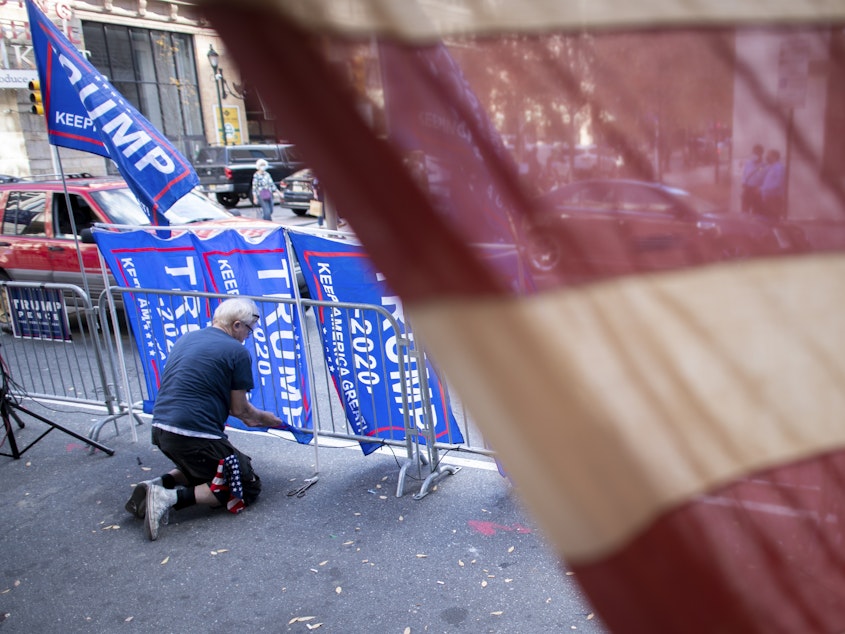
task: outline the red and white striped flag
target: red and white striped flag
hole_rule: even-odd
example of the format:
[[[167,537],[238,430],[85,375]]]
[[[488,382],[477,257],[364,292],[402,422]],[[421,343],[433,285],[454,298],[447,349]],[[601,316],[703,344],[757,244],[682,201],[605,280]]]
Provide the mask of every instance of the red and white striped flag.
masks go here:
[[[606,2],[318,0],[229,3],[205,1],[200,5],[252,86],[258,89],[287,136],[294,140],[403,302],[416,331],[484,430],[524,500],[611,630],[622,632],[840,632],[845,630],[845,513],[845,276],[845,83],[845,6],[836,1],[772,3]],[[762,145],[766,176],[751,208],[742,209],[742,174],[756,144]],[[517,253],[514,266],[498,266],[478,242]],[[434,52],[448,51],[449,63],[433,62]]]

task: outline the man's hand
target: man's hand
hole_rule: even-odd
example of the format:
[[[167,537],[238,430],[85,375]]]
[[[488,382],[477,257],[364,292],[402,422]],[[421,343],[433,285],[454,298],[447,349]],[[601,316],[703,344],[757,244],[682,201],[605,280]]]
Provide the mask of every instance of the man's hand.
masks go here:
[[[266,411],[254,409],[257,415],[253,418],[249,420],[241,419],[245,424],[251,427],[282,427],[285,423],[273,413]]]
[[[246,425],[250,427],[283,427],[285,423],[273,413],[255,408],[247,399],[245,390],[234,390],[231,392],[230,405],[230,414],[238,418]]]

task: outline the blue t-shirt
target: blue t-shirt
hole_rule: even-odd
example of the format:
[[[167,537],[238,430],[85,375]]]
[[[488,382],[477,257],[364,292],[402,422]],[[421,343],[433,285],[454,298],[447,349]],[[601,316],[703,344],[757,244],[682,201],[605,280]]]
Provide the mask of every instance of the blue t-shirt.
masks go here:
[[[153,413],[153,425],[175,433],[191,436],[209,438],[225,438],[225,422],[229,415],[231,390],[251,390],[253,386],[251,357],[243,344],[225,332],[215,327],[209,327],[201,330],[189,332],[178,339],[168,356]]]

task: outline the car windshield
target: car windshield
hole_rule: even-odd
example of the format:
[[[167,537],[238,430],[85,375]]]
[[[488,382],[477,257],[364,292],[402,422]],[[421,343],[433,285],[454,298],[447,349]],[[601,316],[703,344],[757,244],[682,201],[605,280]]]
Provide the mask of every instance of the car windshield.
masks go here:
[[[128,188],[119,188],[93,192],[92,196],[109,217],[112,223],[120,225],[143,226],[151,224],[150,219],[143,211],[134,195]],[[182,225],[202,221],[226,219],[232,217],[225,209],[198,193],[191,192],[181,198],[164,214],[171,225]]]

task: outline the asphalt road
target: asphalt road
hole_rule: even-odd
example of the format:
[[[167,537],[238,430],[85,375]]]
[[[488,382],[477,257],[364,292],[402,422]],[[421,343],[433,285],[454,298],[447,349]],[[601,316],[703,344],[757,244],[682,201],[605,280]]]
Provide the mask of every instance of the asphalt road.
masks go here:
[[[197,507],[174,513],[155,543],[147,541],[140,523],[123,509],[134,483],[169,470],[168,460],[150,445],[148,425],[139,427],[140,441],[132,443],[123,420],[118,437],[108,425],[100,438],[115,454],[91,453],[84,444],[56,429],[27,450],[20,460],[0,456],[0,518],[0,631],[68,634],[75,632],[330,632],[348,634],[444,632],[509,633],[578,631],[594,634],[606,631],[564,565],[557,560],[507,482],[489,461],[460,461],[461,471],[443,480],[432,493],[418,501],[412,498],[419,481],[411,478],[406,496],[394,496],[400,463],[388,449],[365,457],[355,445],[321,449],[318,481],[300,497],[287,495],[315,475],[314,448],[255,433],[232,432],[233,443],[251,455],[265,487],[259,502],[239,516]],[[65,406],[28,405],[53,420],[83,433],[98,416]],[[22,448],[47,427],[38,421],[27,421],[26,429],[14,431]]]
[[[285,226],[304,226],[317,227],[317,218],[307,215],[299,216],[289,209],[275,203],[272,218],[273,221]],[[260,208],[255,206],[250,202],[245,200],[241,200],[237,207],[229,211],[235,212],[244,217],[251,218],[261,218],[261,213]]]

